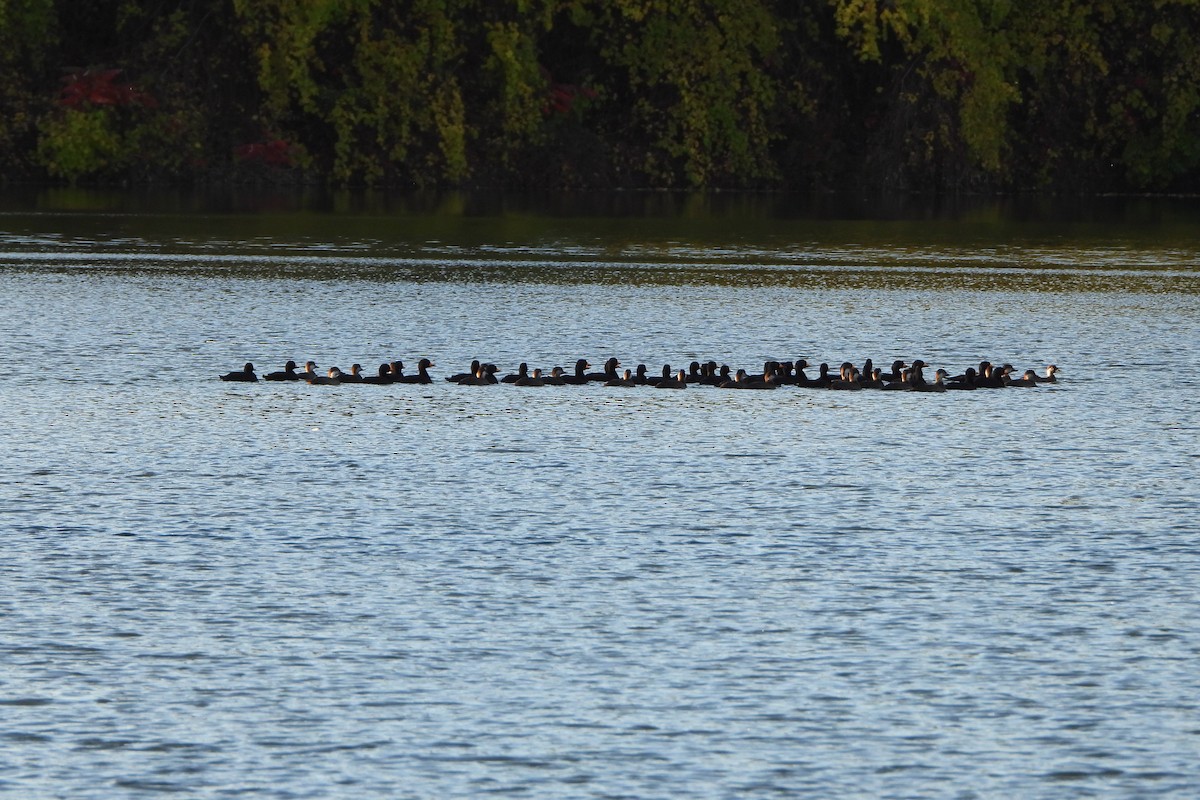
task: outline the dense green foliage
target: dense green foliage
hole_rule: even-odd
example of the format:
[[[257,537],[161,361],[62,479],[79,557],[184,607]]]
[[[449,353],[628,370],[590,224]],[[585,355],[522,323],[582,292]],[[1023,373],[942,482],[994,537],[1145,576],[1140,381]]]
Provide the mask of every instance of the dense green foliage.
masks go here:
[[[1200,187],[1200,0],[535,0],[0,0],[0,177],[111,183],[314,181],[377,186],[661,187],[835,189],[861,187],[943,190],[1199,191]]]

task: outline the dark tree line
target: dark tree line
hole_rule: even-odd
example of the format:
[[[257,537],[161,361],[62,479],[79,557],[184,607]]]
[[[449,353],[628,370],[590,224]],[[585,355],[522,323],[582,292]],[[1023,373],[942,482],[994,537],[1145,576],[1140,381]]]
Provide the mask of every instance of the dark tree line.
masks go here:
[[[1054,191],[1200,191],[1200,4],[1189,0],[418,0],[0,0],[0,168],[3,179],[107,183],[322,182],[399,187],[478,186],[569,188],[637,187]]]

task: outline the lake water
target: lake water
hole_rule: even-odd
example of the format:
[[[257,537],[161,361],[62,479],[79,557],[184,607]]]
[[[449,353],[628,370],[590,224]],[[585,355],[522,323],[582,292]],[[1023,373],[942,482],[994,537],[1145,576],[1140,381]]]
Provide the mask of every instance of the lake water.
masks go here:
[[[466,200],[302,203],[253,208],[68,193],[0,202],[0,331],[9,371],[1,385],[0,796],[19,798],[203,797],[340,798],[1193,797],[1200,782],[1200,415],[1200,206],[1186,201],[1116,201],[1089,209],[995,205],[918,214],[908,208],[792,207],[777,199],[637,197],[599,208],[585,198],[556,208]],[[775,390],[462,387],[439,380],[474,359],[546,367],[611,356],[657,368],[708,359],[756,370],[766,358],[888,363],[917,357],[955,373],[985,358],[1029,369],[1059,364],[1061,382],[1032,389],[931,394]],[[215,377],[250,360],[264,373],[291,359],[345,367],[431,357],[437,384],[376,387],[220,383]]]

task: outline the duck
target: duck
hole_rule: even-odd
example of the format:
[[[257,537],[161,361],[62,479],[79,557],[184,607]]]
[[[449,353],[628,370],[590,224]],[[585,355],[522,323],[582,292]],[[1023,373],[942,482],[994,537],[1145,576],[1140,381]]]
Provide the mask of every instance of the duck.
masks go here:
[[[795,368],[795,361],[784,361],[779,363],[776,373],[776,383],[779,385],[793,385],[796,383]]]
[[[298,381],[302,377],[296,373],[297,365],[295,361],[290,360],[285,363],[283,371],[276,371],[268,373],[263,376],[263,380],[268,381]]]
[[[298,379],[308,381],[317,376],[317,371],[316,373],[317,366],[315,362],[310,360],[306,362],[304,371],[298,374]]]
[[[532,375],[528,375],[524,377],[520,378],[513,382],[513,386],[528,387],[541,387],[546,385],[542,377],[542,369],[533,369]]]
[[[411,384],[430,384],[432,380],[428,373],[429,367],[436,366],[429,358],[422,358],[418,363],[418,372],[414,375],[404,375],[402,374],[398,377],[394,377],[393,382]]]
[[[458,383],[466,379],[473,379],[477,374],[482,363],[477,359],[471,361],[469,371],[455,374],[445,378],[446,381]]]
[[[806,387],[815,387],[821,385],[819,380],[808,376],[804,370],[812,365],[801,357],[794,362],[793,373],[790,383],[794,385]]]
[[[389,369],[390,382],[395,383],[404,382],[408,376],[404,376],[404,362],[398,360],[390,362]]]
[[[841,365],[839,373],[839,377],[830,381],[828,388],[832,390],[850,390],[857,391],[863,388],[859,378],[858,370],[851,363],[847,362]]]
[[[710,360],[702,364],[700,384],[708,386],[717,386],[726,379],[719,374],[717,361]]]
[[[747,380],[744,388],[752,390],[773,390],[779,387],[776,378],[775,372],[766,373],[760,376],[749,376]]]
[[[385,385],[391,383],[391,369],[389,363],[384,363],[379,366],[377,375],[369,375],[362,378],[362,383],[377,385]]]
[[[863,389],[882,389],[887,385],[882,377],[882,368],[874,367],[870,376],[861,376],[860,382]]]
[[[528,366],[526,362],[521,362],[518,367],[518,371],[505,376],[499,380],[504,383],[514,383],[520,379],[529,377]]]
[[[583,385],[589,382],[589,378],[586,370],[592,366],[586,359],[578,359],[575,366],[575,371],[573,375],[562,375],[561,379],[564,384],[573,385]]]
[[[966,382],[969,378],[978,381],[985,373],[986,368],[990,365],[987,361],[980,362],[978,370],[974,368],[967,368],[963,373],[952,376],[947,379],[950,384],[962,382]]]
[[[727,379],[717,384],[717,388],[728,389],[744,389],[748,388],[748,375],[745,369],[739,368],[732,378]]]
[[[359,363],[353,363],[349,374],[342,373],[339,380],[343,383],[364,383],[364,377],[361,373],[363,369]]]
[[[686,374],[683,370],[679,370],[674,377],[667,377],[655,384],[655,388],[668,389],[683,389],[687,388]]]
[[[783,368],[781,362],[774,360],[769,360],[764,362],[761,374],[749,377],[752,384],[761,384],[768,388],[776,388],[781,382],[783,378]]]
[[[689,365],[687,376],[687,382],[697,384],[703,383],[706,377],[705,368],[699,361],[692,361]]]
[[[777,388],[777,368],[778,362],[769,361],[764,364],[763,372],[761,375],[749,376],[748,374],[745,380],[746,385],[741,388],[754,389],[773,389]]]
[[[621,365],[619,361],[616,357],[610,357],[605,362],[602,372],[596,373],[588,373],[586,377],[591,381],[595,381],[604,382],[618,378],[617,368]]]
[[[253,363],[247,362],[241,370],[230,372],[219,376],[220,380],[231,382],[257,382],[258,379],[255,373]]]
[[[1024,372],[1021,378],[1008,380],[1006,385],[1009,387],[1020,388],[1025,388],[1036,387],[1039,383],[1038,376],[1035,370],[1029,369]]]
[[[1004,372],[1003,367],[998,367],[985,360],[980,362],[978,370],[976,374],[975,383],[977,388],[1001,388],[1005,385]]]
[[[659,375],[648,375],[646,365],[640,363],[637,367],[637,371],[634,375],[634,379],[638,385],[647,386],[652,386],[661,380],[670,376],[670,372]]]
[[[981,379],[977,375],[977,386],[980,388],[1004,388],[1009,382],[1008,376],[1015,368],[1010,364],[1006,364],[999,367],[988,363],[986,371]]]
[[[479,364],[475,369],[472,375],[462,378],[457,381],[458,385],[477,386],[491,385],[497,381],[489,374],[488,367],[494,365],[485,365]]]
[[[823,388],[827,388],[834,379],[830,372],[830,367],[828,363],[822,362],[819,366],[819,375],[809,384],[811,385]]]
[[[940,368],[935,371],[935,379],[932,383],[924,382],[915,387],[916,391],[927,392],[945,392],[947,388],[944,381],[949,375],[945,369]]]
[[[967,368],[963,375],[950,378],[946,384],[947,390],[968,390],[972,391],[977,388],[976,381],[976,370],[973,368]]]
[[[631,370],[625,369],[620,377],[609,380],[604,383],[604,387],[621,387],[630,388],[638,386],[633,379]]]
[[[922,390],[927,383],[922,370],[928,365],[922,359],[916,359],[910,364],[908,381],[914,390]]]
[[[1038,383],[1056,383],[1057,381],[1056,375],[1060,370],[1056,365],[1050,364],[1045,369],[1045,375],[1043,376],[1034,375],[1035,381]]]
[[[313,385],[340,385],[342,374],[341,370],[335,366],[329,368],[325,376],[315,375],[307,381]]]
[[[550,370],[549,376],[543,375],[542,378],[544,385],[551,386],[561,386],[568,385],[565,379],[565,372],[561,366],[556,366]]]
[[[886,391],[912,391],[914,387],[910,382],[911,370],[905,367],[901,372],[899,380],[887,381],[884,375],[885,382],[882,389]]]
[[[903,371],[907,365],[903,360],[897,359],[892,363],[890,371],[881,375],[882,379],[887,382],[900,381],[902,378]]]

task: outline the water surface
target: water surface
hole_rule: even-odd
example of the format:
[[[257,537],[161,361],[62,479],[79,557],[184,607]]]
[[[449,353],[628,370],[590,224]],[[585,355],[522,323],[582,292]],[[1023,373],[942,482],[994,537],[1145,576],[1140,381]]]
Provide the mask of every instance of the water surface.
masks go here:
[[[2,477],[0,794],[16,797],[480,797],[1190,797],[1200,776],[1197,484],[1196,346],[1200,338],[1196,222],[1186,203],[1060,216],[987,208],[946,215],[862,214],[661,199],[649,213],[442,203],[277,209],[130,207],[101,198],[90,209],[26,203],[0,213],[0,326],[11,370],[0,386]],[[915,394],[565,388],[223,384],[214,377],[251,359],[264,372],[290,358],[326,366],[433,357],[439,378],[477,359],[545,367],[616,354],[627,366],[708,359],[752,369],[768,358],[923,360],[956,372],[981,360],[1064,368],[1061,383],[1027,391]]]

